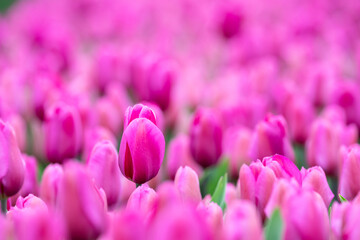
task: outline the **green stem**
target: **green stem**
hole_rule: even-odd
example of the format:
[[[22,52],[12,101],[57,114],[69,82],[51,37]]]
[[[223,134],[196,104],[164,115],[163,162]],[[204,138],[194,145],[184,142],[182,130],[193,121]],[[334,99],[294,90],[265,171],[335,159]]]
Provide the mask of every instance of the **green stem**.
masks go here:
[[[5,215],[7,211],[7,201],[6,197],[1,197],[1,212]]]
[[[140,184],[136,183],[136,188],[140,187],[142,184]]]

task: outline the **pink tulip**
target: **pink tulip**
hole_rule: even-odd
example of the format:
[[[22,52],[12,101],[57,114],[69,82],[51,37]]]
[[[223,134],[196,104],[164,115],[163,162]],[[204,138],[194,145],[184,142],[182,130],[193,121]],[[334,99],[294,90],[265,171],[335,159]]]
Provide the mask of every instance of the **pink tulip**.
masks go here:
[[[249,155],[249,150],[251,138],[252,134],[250,130],[246,128],[229,128],[225,133],[223,142],[224,154],[229,156],[230,164],[230,172],[231,176],[235,179],[238,177],[239,171],[242,165],[251,163],[251,159]]]
[[[281,116],[276,116],[268,115],[264,120],[257,124],[250,144],[250,148],[249,153],[252,159],[259,159],[276,154],[284,155],[293,161],[295,160],[294,153],[290,141],[288,134],[287,125],[285,119]]]
[[[226,188],[225,195],[225,199],[224,199],[227,205],[231,204],[234,201],[238,198],[240,197],[238,197],[238,193],[236,189],[236,188],[233,183],[227,183]]]
[[[73,161],[69,161],[64,166],[64,172],[59,191],[59,208],[66,223],[70,238],[75,239],[86,239],[97,238],[105,230],[107,225],[106,212],[106,201],[90,177],[84,166],[77,162]]]
[[[195,171],[186,165],[185,167],[180,167],[177,172],[174,180],[175,186],[178,190],[182,199],[185,201],[190,201],[197,202],[201,201],[202,197],[201,197],[199,181],[198,177]]]
[[[340,173],[339,186],[339,192],[345,199],[350,200],[356,196],[360,190],[360,177],[358,173],[360,170],[360,145],[354,144],[349,147],[345,148],[345,147],[341,149],[342,153],[342,168]]]
[[[101,127],[94,127],[96,128],[86,129],[85,132],[84,137],[83,154],[82,158],[86,163],[93,148],[98,142],[105,140],[110,140],[113,145],[117,146],[117,141],[115,137],[112,132],[111,133],[108,129]]]
[[[301,184],[301,176],[300,172],[297,168],[293,162],[285,157],[278,155],[273,155],[275,156],[264,158],[262,161],[258,160],[254,162],[249,166],[243,165],[240,171],[238,183],[240,190],[240,198],[249,200],[255,203],[259,209],[261,213],[262,213],[270,197],[273,190],[273,186],[276,180],[282,178],[290,179],[292,178],[300,184]]]
[[[49,207],[56,207],[58,203],[60,187],[63,177],[63,169],[61,165],[57,164],[49,164],[45,169],[43,173],[42,180],[40,186],[40,197],[47,203]]]
[[[244,17],[241,10],[238,6],[234,6],[234,4],[227,4],[225,8],[224,6],[223,8],[219,15],[220,21],[219,28],[220,32],[225,39],[229,39],[234,37],[239,34],[240,31],[241,33],[241,29],[243,24],[243,19]]]
[[[61,163],[67,158],[76,157],[80,150],[82,142],[82,127],[80,117],[77,111],[71,106],[60,103],[58,103],[48,110],[46,115],[45,126],[45,142],[46,156],[48,161],[53,162]],[[60,141],[62,144],[58,145]]]
[[[195,161],[203,167],[207,167],[213,165],[217,163],[222,153],[222,128],[219,121],[217,117],[213,111],[209,109],[199,109],[195,112],[194,116],[190,131],[190,147],[191,153]]]
[[[304,189],[308,189],[312,190],[316,192],[323,198],[324,202],[327,207],[329,206],[334,196],[328,184],[325,173],[321,167],[316,166],[308,169],[304,169],[304,168],[301,169],[302,179],[302,188]]]
[[[167,152],[167,172],[170,178],[174,180],[177,170],[181,167],[188,166],[192,168],[199,176],[201,172],[201,168],[193,159],[190,152],[189,137],[186,135],[181,134],[175,137],[170,141]]]
[[[38,195],[38,190],[37,173],[38,171],[37,160],[33,157],[23,154],[22,156],[24,160],[25,164],[25,169],[24,182],[19,192],[10,198],[11,202],[11,205],[14,205],[19,196],[25,197],[30,194]]]
[[[221,239],[223,236],[223,212],[219,205],[206,199],[205,199],[199,203],[197,207],[197,211],[204,220],[211,232],[211,236],[215,239]]]
[[[256,210],[255,206],[250,202],[243,200],[236,200],[229,205],[226,211],[224,222],[224,230],[225,238],[223,239],[230,240],[260,239],[258,240],[265,238],[263,237],[261,219]]]
[[[346,126],[343,122],[337,121],[334,122],[324,118],[319,118],[312,123],[311,131],[309,137],[306,142],[306,158],[308,162],[309,166],[318,166],[322,167],[325,172],[331,174],[336,174],[336,172],[340,166],[339,152],[341,145],[349,146],[357,141],[357,137],[358,135],[356,127],[353,125]]]
[[[159,170],[164,156],[165,144],[164,136],[156,124],[156,115],[151,109],[141,104],[138,104],[133,107],[128,108],[125,114],[124,129],[119,152],[119,164],[121,172],[129,179],[137,183],[143,183],[155,177]]]
[[[113,144],[109,140],[105,140],[97,143],[94,147],[91,153],[87,162],[87,167],[91,175],[94,179],[97,186],[105,191],[107,199],[107,202],[110,207],[115,206],[118,202],[120,194],[121,183],[121,179],[120,177],[121,173],[118,164],[118,159],[117,152]]]
[[[1,163],[0,172],[0,178],[1,194],[8,196],[11,196],[15,194],[20,190],[22,186],[24,181],[25,171],[25,164],[18,147],[16,139],[14,130],[9,124],[4,122],[0,119],[0,147],[2,150],[0,158]]]
[[[157,197],[158,197],[156,192],[151,188],[150,188],[145,184],[137,188],[136,189],[131,195],[127,203],[127,209],[130,209],[135,210],[142,214],[143,218],[146,222],[151,221],[156,211]]]

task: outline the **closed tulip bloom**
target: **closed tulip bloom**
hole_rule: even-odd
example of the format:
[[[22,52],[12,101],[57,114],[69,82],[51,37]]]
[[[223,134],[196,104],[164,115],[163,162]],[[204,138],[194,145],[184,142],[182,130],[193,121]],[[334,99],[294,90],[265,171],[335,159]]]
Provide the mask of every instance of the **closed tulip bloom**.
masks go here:
[[[325,172],[329,174],[337,174],[338,169],[340,168],[341,162],[339,158],[339,150],[342,145],[348,146],[357,142],[358,133],[355,125],[346,126],[344,122],[340,121],[335,121],[329,120],[325,118],[319,118],[312,123],[311,131],[309,137],[306,142],[306,158],[308,162],[309,166],[318,166],[322,167]]]
[[[155,177],[158,173],[164,157],[165,145],[165,141],[164,136],[160,129],[157,127],[156,116],[154,112],[149,108],[140,104],[138,104],[133,107],[129,107],[125,113],[124,130],[120,145],[119,156],[119,164],[121,172],[129,179],[139,184],[146,182]]]
[[[280,155],[273,155],[275,156],[264,158],[262,161],[258,160],[254,162],[249,166],[243,165],[240,171],[238,183],[238,187],[240,188],[240,198],[249,200],[255,203],[259,209],[261,213],[262,213],[270,197],[273,190],[273,186],[276,180],[282,178],[289,179],[293,179],[299,184],[301,184],[301,174],[300,172],[292,161],[285,157]]]
[[[312,190],[318,193],[323,199],[326,206],[329,207],[330,204],[334,196],[328,184],[325,173],[321,167],[316,166],[308,169],[304,169],[304,168],[301,169],[302,179],[302,188]]]
[[[30,194],[38,195],[38,189],[37,174],[38,170],[37,161],[34,157],[23,154],[22,156],[24,160],[25,164],[25,169],[24,182],[19,192],[13,196],[11,198],[11,204],[14,205],[19,196],[25,197]]]
[[[203,167],[207,167],[213,165],[217,163],[222,153],[222,128],[219,121],[217,117],[213,111],[209,109],[199,109],[195,112],[194,116],[190,131],[190,147],[191,153],[195,161]]]
[[[148,184],[144,184],[137,188],[135,190],[131,195],[127,203],[127,208],[130,209],[136,210],[138,211],[143,215],[144,219],[149,220],[152,218],[155,213],[156,208],[157,200],[158,197],[156,192],[151,188],[146,185]]]
[[[230,240],[236,240],[257,239],[259,240],[264,239],[262,231],[262,226],[261,219],[255,207],[251,202],[243,200],[236,200],[231,203],[226,211],[224,222],[224,228],[225,238],[223,239]]]
[[[64,165],[64,174],[60,186],[59,193],[59,209],[66,223],[70,239],[96,239],[106,228],[107,223],[106,214],[106,201],[90,177],[85,167],[78,162],[70,161]]]
[[[197,175],[196,172],[186,165],[185,167],[180,167],[177,172],[174,182],[175,186],[178,190],[183,200],[188,201],[198,202],[202,199],[201,195],[200,190],[199,180]]]
[[[215,239],[221,239],[223,236],[223,212],[220,206],[217,204],[207,199],[205,199],[199,203],[197,207],[197,211],[204,220],[211,232],[212,237]]]
[[[47,206],[41,199],[31,194],[25,198],[19,197],[15,206],[10,208],[7,213],[7,217],[14,226],[14,238],[20,240],[45,240],[49,239],[60,240],[65,238],[64,227],[58,215],[48,210]]]
[[[45,144],[46,154],[47,160],[51,162],[62,163],[65,159],[70,158],[76,157],[80,150],[82,142],[82,129],[81,120],[79,115],[75,108],[71,106],[60,103],[58,103],[48,110],[46,115],[45,126]]]
[[[282,116],[278,116],[268,115],[264,120],[257,124],[251,141],[250,146],[249,153],[252,159],[261,159],[267,156],[278,154],[283,155],[293,161],[295,160],[294,156],[294,152],[291,145],[289,137],[287,128],[287,124],[285,120]]]
[[[342,168],[340,173],[339,188],[339,193],[348,200],[352,199],[357,195],[360,190],[360,177],[359,173],[360,169],[360,145],[354,144],[349,147],[341,149],[342,153]]]
[[[60,186],[63,176],[63,169],[61,165],[57,164],[49,164],[45,169],[42,176],[42,180],[40,186],[40,197],[47,203],[49,207],[53,207],[57,206],[58,201],[59,197]]]
[[[235,4],[228,4],[226,8],[225,8],[219,13],[220,17],[219,16],[220,20],[219,28],[221,35],[226,39],[230,39],[234,37],[239,34],[239,33],[242,29],[241,28],[243,23],[243,19],[244,17],[241,10],[238,6],[232,6]]]
[[[18,147],[14,131],[12,127],[7,123],[0,120],[0,147],[1,151],[0,158],[1,163],[0,166],[0,184],[1,188],[0,193],[7,196],[11,196],[15,194],[20,190],[22,186],[24,181],[25,171],[25,164]]]
[[[93,149],[90,155],[87,163],[87,167],[89,170],[91,175],[94,179],[97,186],[105,191],[107,199],[107,202],[110,207],[115,205],[118,201],[120,196],[121,180],[120,176],[121,174],[120,170],[118,166],[118,159],[117,152],[115,148],[112,143],[108,140],[104,140],[96,144]]]
[[[168,147],[167,154],[167,170],[168,176],[172,179],[174,179],[177,171],[180,167],[188,166],[192,168],[198,175],[201,173],[201,168],[193,159],[190,152],[189,137],[186,135],[181,134],[171,139],[171,140]]]

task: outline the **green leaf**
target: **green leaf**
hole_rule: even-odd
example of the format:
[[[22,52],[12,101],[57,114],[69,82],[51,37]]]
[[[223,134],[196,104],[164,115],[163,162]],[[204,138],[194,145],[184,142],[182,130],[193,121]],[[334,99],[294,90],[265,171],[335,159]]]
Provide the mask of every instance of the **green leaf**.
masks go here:
[[[0,13],[4,13],[5,12],[10,8],[13,3],[14,5],[15,0],[0,0]]]
[[[307,168],[307,164],[305,160],[305,153],[304,146],[299,144],[294,144],[293,148],[295,153],[296,162],[297,168],[301,170],[302,167]]]
[[[347,202],[347,198],[346,200],[341,194],[338,194],[340,201],[341,202]]]
[[[330,216],[331,215],[331,211],[333,203],[336,201],[335,197],[334,197],[331,202],[328,209],[328,215]]]
[[[215,190],[213,194],[212,193],[212,197],[211,201],[218,204],[222,209],[224,212],[225,206],[225,195],[227,180],[227,173],[222,177],[220,178],[218,182]]]
[[[222,159],[218,165],[214,167],[206,169],[201,179],[200,180],[200,185],[202,196],[204,197],[208,194],[212,195],[214,192],[220,178],[228,171],[228,167],[229,163],[228,159]]]
[[[282,239],[283,231],[283,226],[284,226],[282,217],[279,209],[275,209],[272,214],[270,218],[271,219],[268,219],[265,225],[265,239],[268,240],[280,240]]]

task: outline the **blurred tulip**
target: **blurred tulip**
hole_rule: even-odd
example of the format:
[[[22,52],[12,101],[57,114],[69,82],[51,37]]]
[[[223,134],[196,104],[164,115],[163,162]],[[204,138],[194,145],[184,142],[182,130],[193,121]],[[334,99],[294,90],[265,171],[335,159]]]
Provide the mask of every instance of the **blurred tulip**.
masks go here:
[[[276,116],[268,115],[264,120],[257,124],[251,141],[250,146],[249,154],[253,160],[257,159],[261,159],[267,156],[278,154],[283,155],[293,161],[295,160],[294,153],[290,141],[288,134],[287,125],[285,119],[281,116]]]
[[[334,195],[331,190],[328,184],[325,173],[321,167],[316,166],[308,169],[304,169],[304,168],[301,169],[302,179],[302,188],[305,189],[309,189],[314,191],[318,193],[323,199],[326,206],[329,207],[331,202],[334,197]]]
[[[94,147],[90,155],[87,163],[87,167],[92,177],[94,177],[96,185],[104,190],[106,194],[108,206],[110,207],[115,206],[118,202],[120,194],[121,183],[121,179],[120,177],[121,173],[118,164],[118,159],[117,152],[115,148],[109,140],[105,140],[97,143]]]
[[[215,203],[205,199],[199,203],[197,207],[197,211],[204,220],[211,232],[211,236],[215,239],[221,239],[223,236],[223,212],[219,205]]]
[[[360,145],[355,144],[345,148],[344,146],[341,150],[342,154],[342,168],[340,173],[339,184],[339,192],[344,198],[348,200],[352,200],[356,196],[360,190],[360,177],[358,173],[360,170]]]
[[[135,210],[142,214],[143,218],[146,222],[151,220],[156,211],[157,197],[158,197],[156,192],[151,188],[150,188],[145,184],[144,184],[139,187],[137,187],[135,191],[131,194],[127,203],[127,209],[130,209]]]
[[[178,190],[182,199],[188,201],[198,202],[201,201],[202,197],[201,197],[199,181],[198,177],[195,171],[186,165],[185,167],[180,167],[177,172],[175,178],[174,182],[175,186]]]
[[[243,200],[236,200],[229,205],[225,216],[224,223],[224,230],[225,238],[223,239],[230,240],[234,240],[257,239],[263,239],[261,219],[256,210],[255,206],[250,202]]]
[[[140,104],[138,104],[133,107],[129,107],[125,113],[124,130],[120,146],[119,155],[119,164],[121,172],[129,179],[139,184],[146,182],[153,178],[157,175],[164,157],[165,143],[164,135],[157,126],[155,113],[149,108]]]
[[[58,203],[60,187],[61,182],[63,178],[63,169],[61,165],[57,164],[49,164],[45,169],[42,176],[42,180],[40,186],[40,197],[47,203],[49,207],[56,207]]]
[[[187,135],[180,134],[172,139],[171,140],[168,147],[167,154],[167,170],[168,176],[172,179],[174,179],[177,171],[180,167],[188,166],[192,168],[199,176],[201,172],[201,167],[197,165],[194,161],[191,155],[190,150],[189,139]]]
[[[85,130],[84,139],[83,154],[82,158],[86,163],[93,148],[98,142],[105,140],[109,140],[115,146],[117,146],[117,141],[115,137],[108,129],[101,127],[94,127],[96,128],[87,129]]]
[[[0,192],[1,194],[9,197],[15,194],[20,190],[22,186],[24,181],[25,171],[25,164],[18,147],[16,139],[14,130],[9,124],[4,122],[0,119],[0,144],[1,152],[0,159],[1,163],[0,172],[0,184],[1,188]]]
[[[335,174],[340,165],[339,152],[341,145],[349,146],[357,141],[357,137],[358,135],[356,127],[353,125],[346,126],[343,122],[338,121],[334,122],[324,118],[319,118],[312,123],[311,131],[309,137],[306,142],[306,158],[308,162],[309,166],[318,166],[322,167],[325,172],[329,174]]]
[[[82,142],[82,127],[80,117],[77,111],[71,106],[59,103],[48,110],[46,114],[45,127],[45,144],[46,154],[47,160],[51,162],[62,163],[65,159],[70,158],[76,157],[80,150]]]
[[[107,225],[106,212],[106,201],[91,179],[84,166],[77,162],[69,161],[64,166],[64,171],[62,180],[60,184],[59,195],[59,209],[61,212],[66,223],[70,239],[92,239],[96,238],[105,231]]]
[[[241,10],[238,6],[234,6],[234,4],[228,4],[220,13],[220,24],[219,28],[220,32],[225,39],[229,39],[234,37],[239,34],[240,31],[241,33],[242,24],[243,26],[244,17]]]
[[[285,157],[278,155],[273,155],[275,156],[263,158],[262,162],[258,160],[254,162],[249,166],[243,165],[240,171],[238,183],[238,187],[240,188],[240,198],[243,199],[249,200],[256,204],[262,214],[270,197],[273,190],[273,186],[276,180],[283,178],[290,179],[292,178],[301,184],[301,176],[300,172],[292,161]]]
[[[195,112],[194,116],[190,131],[190,147],[191,153],[195,161],[203,167],[207,167],[213,165],[217,163],[222,153],[222,128],[219,121],[217,117],[213,111],[209,109],[199,109]]]
[[[30,194],[38,195],[38,184],[37,180],[38,172],[37,160],[34,157],[23,154],[22,156],[24,160],[25,164],[25,169],[24,182],[19,192],[10,198],[11,202],[11,205],[14,205],[19,196],[25,197]]]

